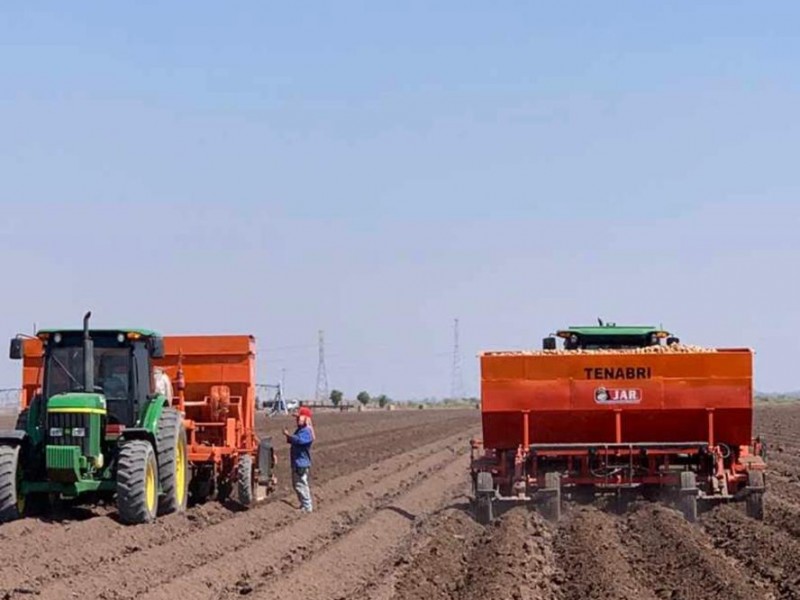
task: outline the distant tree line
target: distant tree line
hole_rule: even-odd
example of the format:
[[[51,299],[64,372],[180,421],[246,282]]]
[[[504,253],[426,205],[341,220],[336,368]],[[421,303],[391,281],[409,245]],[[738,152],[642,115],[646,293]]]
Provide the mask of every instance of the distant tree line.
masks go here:
[[[357,394],[356,399],[361,405],[365,407],[374,401],[380,408],[384,408],[389,405],[392,401],[387,395],[382,394],[374,398],[366,391],[362,391]],[[331,391],[329,398],[332,404],[337,407],[341,404],[344,398],[343,392],[337,389]]]

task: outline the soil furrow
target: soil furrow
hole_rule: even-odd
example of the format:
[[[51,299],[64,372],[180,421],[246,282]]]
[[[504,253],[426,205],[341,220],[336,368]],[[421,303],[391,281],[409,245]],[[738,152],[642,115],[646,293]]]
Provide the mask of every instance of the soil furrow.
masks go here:
[[[99,574],[88,573],[62,580],[41,590],[41,598],[59,598],[69,591],[79,589],[89,593],[107,593],[110,588],[109,581],[113,582],[114,598],[134,598],[153,588],[187,574],[194,583],[205,581],[202,567],[223,557],[222,564],[227,564],[238,571],[239,565],[229,559],[231,554],[243,549],[246,554],[252,545],[262,539],[269,538],[265,545],[275,548],[275,542],[269,536],[279,530],[281,535],[291,539],[287,527],[305,527],[304,523],[318,521],[328,515],[337,514],[343,508],[337,508],[342,498],[366,498],[370,500],[390,490],[391,485],[401,485],[405,478],[412,478],[441,459],[439,455],[453,456],[455,448],[466,448],[467,436],[462,434],[400,455],[366,469],[335,480],[317,488],[316,497],[319,512],[299,521],[298,512],[283,502],[274,502],[250,511],[241,513],[235,518],[126,558],[123,562],[110,564]],[[213,574],[212,580],[219,581],[221,574],[210,567],[207,572]],[[351,504],[354,511],[369,503],[366,501],[359,504],[354,500]],[[330,527],[335,531],[340,525],[331,521]],[[381,481],[392,477],[392,483]]]
[[[764,522],[745,517],[743,503],[715,507],[702,515],[699,524],[688,524],[678,512],[662,504],[634,500],[616,512],[602,509],[614,503],[599,499],[588,505],[567,501],[560,523],[545,523],[538,512],[519,505],[486,527],[476,524],[468,510],[467,441],[478,432],[478,411],[416,411],[319,414],[314,417],[318,435],[312,484],[317,502],[315,514],[303,515],[296,509],[280,430],[292,422],[287,416],[260,420],[259,430],[279,441],[278,492],[248,512],[211,502],[146,526],[126,527],[116,522],[113,506],[68,509],[59,520],[28,519],[0,526],[0,597],[12,600],[78,598],[110,600],[151,599],[231,600],[239,597],[262,598],[299,595],[305,599],[402,600],[594,600],[800,600],[800,406],[758,406],[757,431],[764,433],[770,445]]]
[[[559,528],[556,542],[557,562],[564,574],[563,593],[564,600],[604,600],[610,598],[622,600],[654,600],[658,597],[636,577],[623,548],[628,540],[621,538],[615,523],[615,517],[590,506],[578,508],[565,517]]]
[[[721,598],[743,600],[766,597],[764,589],[754,584],[740,565],[714,548],[702,529],[686,521],[679,512],[657,505],[642,505],[620,522],[620,534],[625,543],[625,553],[637,577],[655,591],[658,597],[694,599]]]
[[[558,584],[560,577],[552,547],[552,530],[538,513],[520,505],[510,510],[500,519],[486,528],[484,535],[472,551],[464,588],[457,596],[458,600],[481,600],[488,598],[495,600],[554,600],[559,598]]]
[[[362,591],[379,572],[393,552],[413,530],[415,521],[423,519],[432,507],[438,507],[456,494],[456,490],[462,487],[467,463],[465,455],[456,460],[450,462],[436,473],[379,511],[362,525],[283,577],[273,579],[258,589],[254,597],[260,599],[269,599],[290,595],[302,588],[304,600],[345,600]],[[221,598],[231,598],[230,594]]]
[[[453,600],[465,586],[469,564],[474,547],[485,531],[468,512],[468,504],[463,502],[439,511],[428,520],[418,526],[403,546],[397,549],[389,567],[354,600]]]
[[[738,561],[771,585],[777,598],[788,600],[800,599],[800,541],[778,527],[774,527],[749,518],[732,506],[722,506],[704,516],[702,522],[705,530],[709,535],[715,546]]]
[[[172,515],[159,519],[152,526],[124,527],[108,516],[67,523],[49,523],[32,519],[22,520],[0,527],[0,539],[4,539],[0,572],[0,590],[9,590],[20,587],[38,589],[49,582],[67,577],[76,579],[84,572],[96,572],[109,564],[116,564],[135,554],[145,554],[174,541],[215,526],[222,532],[223,522],[242,515],[211,501],[207,505],[191,508],[186,515]],[[359,470],[404,452],[409,446],[437,438],[433,429],[425,433],[411,426],[385,440],[379,434],[363,436],[361,444],[353,444],[351,453],[344,457],[338,452],[319,451],[315,457],[314,484],[320,487],[326,482]],[[266,527],[279,528],[296,514],[280,501],[278,506],[271,514],[274,520]],[[460,420],[445,419],[438,432],[447,435],[465,428]],[[80,553],[63,553],[60,549],[72,545],[76,539],[80,539],[85,549]],[[274,502],[289,497],[286,481],[289,477],[288,471],[283,475],[284,487],[270,500]],[[269,502],[256,508],[256,512],[268,506]]]

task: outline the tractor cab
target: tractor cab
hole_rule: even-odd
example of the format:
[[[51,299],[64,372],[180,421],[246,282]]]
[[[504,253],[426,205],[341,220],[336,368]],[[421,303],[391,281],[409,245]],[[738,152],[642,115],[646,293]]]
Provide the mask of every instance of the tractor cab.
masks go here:
[[[152,391],[152,358],[163,356],[163,343],[160,337],[153,332],[139,329],[121,330],[96,330],[89,332],[92,344],[90,366],[91,376],[87,378],[83,332],[74,330],[48,330],[39,332],[37,336],[44,344],[43,400],[49,405],[52,400],[58,398],[63,402],[64,398],[76,394],[101,395],[106,403],[108,423],[130,427],[134,426]]]
[[[25,483],[31,492],[57,491],[67,497],[73,497],[85,491],[99,491],[114,489],[113,473],[118,455],[117,440],[138,435],[150,439],[143,428],[145,414],[153,402],[164,401],[152,393],[152,359],[163,357],[163,339],[155,332],[139,329],[90,330],[88,313],[84,318],[83,329],[51,329],[39,331],[36,336],[41,343],[43,372],[41,391],[19,415],[16,430],[28,438],[23,447],[23,458],[31,479],[39,479]],[[11,341],[10,355],[11,359],[22,359],[24,354],[22,339],[18,337]]]
[[[154,331],[141,329],[89,330],[87,317],[84,330],[48,329],[39,331],[36,336],[41,342],[44,350],[43,363],[44,368],[41,400],[48,409],[51,404],[100,403],[106,407],[108,423],[131,427],[135,425],[152,392],[152,359],[163,358],[163,338]],[[11,358],[22,359],[22,339],[16,338],[11,341]]]
[[[644,348],[662,344],[665,340],[667,345],[679,343],[679,339],[661,328],[652,326],[619,326],[615,323],[604,323],[600,320],[597,326],[573,326],[559,331],[543,340],[543,350],[557,350],[557,338],[563,338],[563,350],[578,350],[629,349]]]

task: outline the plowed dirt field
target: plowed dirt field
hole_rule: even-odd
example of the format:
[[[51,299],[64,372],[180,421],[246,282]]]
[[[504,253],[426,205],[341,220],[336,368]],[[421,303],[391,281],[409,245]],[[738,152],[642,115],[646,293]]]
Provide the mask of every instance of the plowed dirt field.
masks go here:
[[[771,452],[765,522],[750,521],[739,506],[723,506],[702,514],[699,524],[689,524],[671,507],[639,500],[620,513],[599,505],[567,505],[559,524],[545,522],[537,512],[516,507],[487,527],[477,525],[468,514],[467,490],[468,440],[480,432],[477,410],[409,411],[316,415],[313,485],[318,510],[309,516],[300,514],[289,488],[285,449],[281,454],[280,485],[276,493],[248,512],[213,503],[190,508],[186,514],[166,516],[153,525],[126,527],[117,523],[113,507],[72,508],[55,518],[23,520],[0,526],[0,598],[209,599],[301,597],[305,599],[456,600],[711,599],[800,599],[800,405],[758,407],[757,429],[768,436]],[[289,420],[262,421],[261,429],[275,435]]]

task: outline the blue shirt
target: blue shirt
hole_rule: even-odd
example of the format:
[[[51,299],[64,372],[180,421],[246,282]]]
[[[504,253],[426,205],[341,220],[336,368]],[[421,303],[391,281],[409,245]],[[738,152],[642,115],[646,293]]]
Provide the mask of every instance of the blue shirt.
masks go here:
[[[309,468],[311,465],[310,449],[313,442],[313,436],[310,428],[306,426],[296,428],[294,433],[287,438],[291,445],[290,454],[291,464],[292,468]]]

